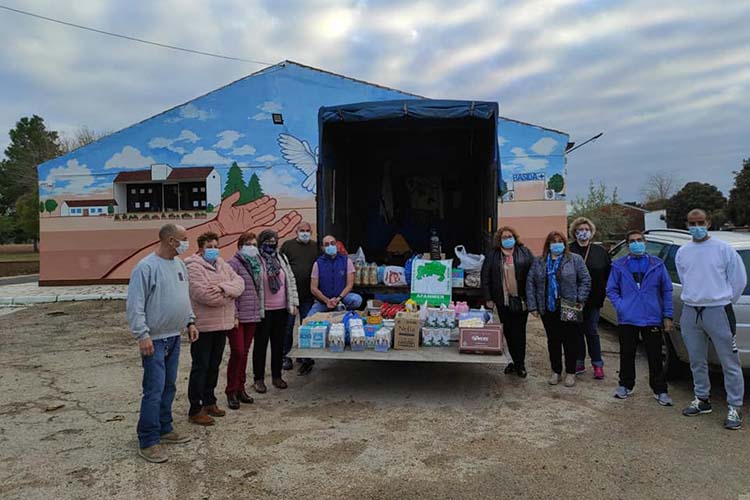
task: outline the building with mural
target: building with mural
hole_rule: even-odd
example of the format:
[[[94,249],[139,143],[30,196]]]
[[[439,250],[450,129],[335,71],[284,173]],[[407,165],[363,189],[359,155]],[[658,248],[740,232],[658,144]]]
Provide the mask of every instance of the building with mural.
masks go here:
[[[56,208],[40,215],[40,284],[126,282],[135,263],[156,248],[158,228],[167,221],[178,222],[187,228],[193,250],[197,236],[209,229],[221,235],[222,256],[233,255],[239,235],[246,230],[257,232],[267,227],[277,230],[282,238],[290,236],[301,220],[315,221],[315,204],[318,130],[317,115],[319,107],[354,102],[402,99],[419,99],[423,97],[286,61],[272,66],[38,166],[40,197],[45,206]],[[568,134],[501,117],[498,125],[501,162],[500,224],[516,225],[534,249],[549,229],[565,227],[565,156]]]

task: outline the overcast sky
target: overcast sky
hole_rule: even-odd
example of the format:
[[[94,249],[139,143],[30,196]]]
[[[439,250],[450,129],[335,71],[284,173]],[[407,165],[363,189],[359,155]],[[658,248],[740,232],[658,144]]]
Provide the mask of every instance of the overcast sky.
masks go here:
[[[712,182],[727,194],[735,171],[750,153],[750,1],[582,1],[562,0],[524,1],[444,0],[440,1],[164,0],[153,2],[126,0],[77,0],[73,2],[0,0],[0,4],[67,21],[165,43],[272,63],[287,59],[429,97],[498,100],[502,115],[567,132],[579,143],[603,130],[605,137],[572,153],[568,158],[569,188],[573,195],[584,192],[590,178],[618,187],[625,200],[638,199],[644,180],[651,172],[673,171],[682,183],[692,180]],[[21,116],[39,114],[52,129],[66,132],[84,125],[95,130],[117,130],[260,69],[261,65],[187,54],[90,33],[0,10],[0,147],[8,146],[7,132]]]

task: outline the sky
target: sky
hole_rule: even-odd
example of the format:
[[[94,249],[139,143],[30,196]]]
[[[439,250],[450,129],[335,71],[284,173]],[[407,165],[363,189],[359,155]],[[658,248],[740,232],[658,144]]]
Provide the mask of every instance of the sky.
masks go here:
[[[605,136],[571,153],[568,158],[568,186],[571,197],[584,193],[591,179],[617,188],[624,201],[639,200],[644,183],[651,173],[672,173],[680,183],[696,181],[715,183],[727,196],[743,158],[750,158],[750,4],[747,0],[697,1],[614,1],[534,0],[518,1],[454,0],[421,1],[267,0],[163,0],[156,2],[115,0],[37,1],[0,0],[0,4],[74,23],[168,44],[273,64],[287,59],[432,98],[496,100],[503,116],[567,132],[577,144],[603,131]],[[261,69],[263,65],[188,54],[91,33],[0,10],[0,149],[8,145],[7,133],[20,117],[39,114],[52,129],[69,134],[84,125],[93,130],[118,130]]]

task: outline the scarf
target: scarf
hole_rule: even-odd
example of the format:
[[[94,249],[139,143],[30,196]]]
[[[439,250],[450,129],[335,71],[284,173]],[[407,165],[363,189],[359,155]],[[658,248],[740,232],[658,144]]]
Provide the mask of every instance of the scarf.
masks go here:
[[[276,294],[279,290],[281,285],[279,278],[281,267],[277,251],[268,252],[261,248],[261,253],[264,258],[263,260],[265,265],[266,274],[270,290],[271,290],[272,294]]]
[[[560,255],[557,259],[553,260],[550,254],[548,254],[546,263],[547,283],[547,311],[554,312],[557,308],[557,300],[559,297],[559,286],[557,277],[557,273],[559,269],[564,256]]]
[[[259,289],[259,280],[261,269],[261,264],[258,257],[251,257],[241,254],[240,253],[240,258],[242,262],[246,264],[246,268],[251,276],[254,285],[257,292]]]

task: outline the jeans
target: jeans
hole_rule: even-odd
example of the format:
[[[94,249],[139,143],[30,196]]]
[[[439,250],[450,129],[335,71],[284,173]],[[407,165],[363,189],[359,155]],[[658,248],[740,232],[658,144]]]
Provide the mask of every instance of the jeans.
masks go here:
[[[245,389],[246,375],[249,350],[251,346],[256,329],[257,323],[239,323],[237,327],[229,332],[230,356],[227,368],[227,378],[226,395],[235,394]]]
[[[631,390],[635,387],[635,358],[639,336],[643,339],[648,361],[649,371],[649,384],[654,394],[667,393],[667,384],[662,362],[663,331],[660,325],[643,327],[621,324],[619,326],[620,362],[619,385]]]
[[[525,369],[526,339],[526,329],[528,316],[528,312],[513,313],[506,306],[501,306],[498,311],[501,322],[503,326],[503,332],[508,346],[508,350],[516,369]]]
[[[588,351],[593,367],[604,367],[602,356],[600,337],[597,329],[600,317],[600,309],[595,307],[585,306],[583,312],[583,321],[580,326],[582,333],[579,337],[579,340],[577,365],[581,366],[585,365],[586,351],[586,347],[588,344]]]
[[[142,384],[143,394],[141,403],[139,420],[137,426],[137,432],[140,448],[147,448],[160,443],[160,436],[173,431],[172,406],[176,391],[176,381],[179,361],[180,347],[180,336],[176,335],[163,339],[153,340],[154,352],[151,356],[141,356],[144,371]]]
[[[293,332],[297,317],[290,315],[289,316],[286,333],[285,332],[284,344],[283,357],[287,357],[293,346]],[[309,313],[313,305],[314,300],[312,299],[300,302],[298,314],[300,324]]]
[[[269,341],[271,346],[271,370],[273,379],[280,379],[282,375],[283,344],[289,319],[289,314],[286,309],[280,309],[278,310],[269,310],[265,311],[265,316],[256,332],[255,341],[253,349],[253,372],[255,381],[262,381],[265,377],[265,372],[267,352]]]
[[[355,293],[350,293],[345,296],[341,302],[346,310],[355,310],[361,307],[363,300],[361,296]],[[329,311],[328,307],[324,304],[316,300],[309,311],[308,316],[316,313],[325,312]]]
[[[559,311],[542,314],[542,319],[547,337],[549,357],[552,370],[556,373],[561,374],[563,367],[562,359],[564,349],[565,372],[568,374],[575,374],[576,368],[576,361],[578,353],[580,330],[580,325],[573,322],[567,322],[561,321]]]
[[[708,307],[702,308],[700,312],[697,308],[685,305],[682,311],[680,322],[681,333],[689,355],[691,370],[693,375],[694,391],[696,397],[703,399],[709,399],[711,388],[708,367],[708,342],[710,338],[720,361],[724,377],[724,381],[728,404],[739,408],[743,405],[744,385],[744,380],[738,353],[733,351],[733,336],[726,310],[723,306]]]
[[[218,383],[219,369],[221,363],[226,342],[226,338],[229,331],[217,331],[213,332],[200,332],[198,340],[191,344],[191,351],[192,363],[189,380],[188,391],[188,398],[190,403],[189,416],[197,415],[202,408],[216,404],[215,389]]]

